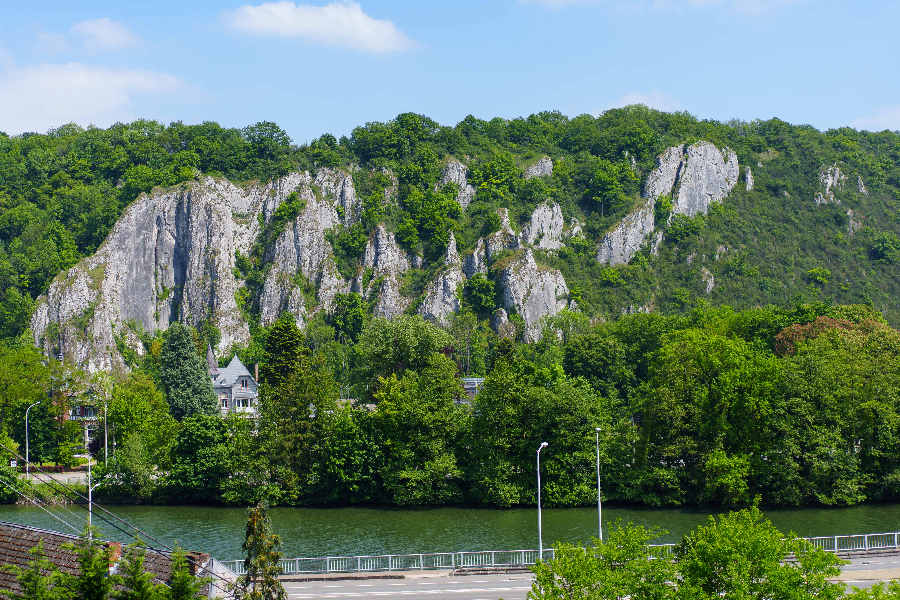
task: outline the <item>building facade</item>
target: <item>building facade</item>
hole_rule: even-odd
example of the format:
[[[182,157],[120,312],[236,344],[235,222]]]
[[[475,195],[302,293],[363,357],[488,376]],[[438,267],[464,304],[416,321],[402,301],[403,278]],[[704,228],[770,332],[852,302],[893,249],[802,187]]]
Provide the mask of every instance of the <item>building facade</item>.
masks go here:
[[[220,415],[225,416],[234,413],[254,419],[257,415],[258,387],[257,381],[236,355],[227,366],[219,370],[210,346],[208,347],[207,360],[213,388],[219,403]]]

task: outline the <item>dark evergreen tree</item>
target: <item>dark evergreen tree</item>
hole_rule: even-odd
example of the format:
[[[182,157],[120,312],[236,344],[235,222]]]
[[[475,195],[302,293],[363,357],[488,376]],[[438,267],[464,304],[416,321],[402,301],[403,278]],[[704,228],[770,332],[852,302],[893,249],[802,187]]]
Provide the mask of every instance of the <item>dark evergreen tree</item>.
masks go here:
[[[110,548],[103,542],[97,539],[97,530],[89,525],[82,533],[76,543],[63,547],[73,551],[76,555],[78,564],[78,575],[66,575],[63,579],[63,586],[76,600],[107,600],[112,591],[115,580],[110,577],[109,569],[111,556]]]
[[[266,502],[262,502],[254,508],[248,510],[245,541],[241,548],[248,554],[244,562],[245,572],[238,580],[236,586],[236,596],[241,600],[287,600],[287,595],[278,578],[282,571],[279,562],[284,556],[281,550],[281,538],[273,533]]]
[[[139,539],[125,549],[123,558],[118,570],[120,574],[119,581],[123,588],[112,595],[113,600],[163,600],[166,587],[161,584],[153,582],[154,576],[144,568],[146,549],[144,543]]]
[[[209,579],[203,578],[198,578],[191,570],[189,561],[185,553],[176,545],[172,560],[172,575],[168,583],[169,588],[164,600],[196,600],[199,596],[204,585],[209,582]]]
[[[10,600],[66,600],[71,597],[68,591],[60,585],[61,581],[61,575],[56,565],[49,560],[43,548],[43,543],[39,542],[38,546],[29,551],[33,558],[27,567],[21,567],[10,565],[6,567],[16,578],[21,589],[20,593],[3,593],[2,598]]]
[[[291,318],[283,317],[273,324],[266,340],[264,359],[260,374],[260,383],[265,389],[273,390],[283,386],[300,368],[301,362],[307,351],[305,344],[305,337]]]
[[[178,420],[197,414],[216,415],[218,408],[207,366],[202,358],[197,354],[192,330],[176,322],[169,327],[162,347],[161,356],[160,378],[167,396],[171,414]]]

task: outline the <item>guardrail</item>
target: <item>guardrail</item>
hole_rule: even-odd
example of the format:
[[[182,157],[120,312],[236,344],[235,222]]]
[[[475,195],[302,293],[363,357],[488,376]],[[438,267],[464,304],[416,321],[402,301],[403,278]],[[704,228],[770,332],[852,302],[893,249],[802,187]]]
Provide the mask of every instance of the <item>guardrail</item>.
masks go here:
[[[432,570],[524,568],[536,564],[539,554],[538,550],[508,550],[504,551],[488,551],[394,555],[380,555],[341,557],[294,558],[280,560],[283,574],[350,573],[404,571],[413,570]],[[816,547],[829,552],[865,552],[881,550],[900,549],[900,533],[886,533],[804,538]],[[244,561],[240,560],[219,561],[240,576],[245,574]],[[671,554],[676,544],[651,545],[661,554]],[[544,558],[553,558],[553,548],[544,550]]]

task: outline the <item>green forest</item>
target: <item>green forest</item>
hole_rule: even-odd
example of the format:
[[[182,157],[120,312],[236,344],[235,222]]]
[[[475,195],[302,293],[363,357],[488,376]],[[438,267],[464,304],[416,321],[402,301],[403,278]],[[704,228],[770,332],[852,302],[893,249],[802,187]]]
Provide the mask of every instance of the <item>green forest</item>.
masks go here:
[[[896,263],[900,258],[900,134],[791,125],[779,120],[723,123],[635,106],[571,118],[552,111],[512,120],[467,118],[452,128],[412,113],[356,128],[348,138],[326,135],[299,147],[273,122],[243,128],[138,121],[102,129],[66,125],[46,134],[0,135],[0,376],[8,392],[0,402],[0,437],[5,447],[23,452],[25,409],[42,399],[30,412],[31,460],[75,464],[82,425],[63,417],[72,406],[89,402],[102,412],[112,430],[100,493],[106,501],[298,505],[359,503],[527,505],[535,503],[534,453],[542,441],[543,501],[549,506],[586,506],[596,501],[594,429],[599,426],[603,499],[646,504],[744,503],[759,495],[764,503],[841,505],[900,497],[900,309]],[[291,218],[290,202],[263,231],[252,255],[238,258],[252,340],[218,357],[223,367],[234,354],[260,368],[260,419],[220,418],[203,357],[218,335],[214,323],[143,333],[144,354],[128,353],[129,372],[89,374],[34,348],[28,326],[36,301],[57,275],[97,249],[122,211],[141,194],[216,174],[239,184],[325,166],[351,170],[363,210],[360,223],[328,233],[339,268],[346,277],[357,273],[369,233],[381,223],[425,263],[407,273],[402,292],[414,301],[437,272],[451,231],[463,254],[500,225],[495,209],[507,208],[517,229],[548,197],[584,224],[585,238],[568,238],[559,252],[535,251],[537,263],[560,269],[579,308],[545,319],[542,341],[525,343],[521,327],[501,337],[488,324],[497,305],[496,269],[470,279],[461,291],[462,309],[444,329],[411,314],[388,320],[373,317],[368,300],[352,293],[337,296],[332,312],[318,311],[300,327],[289,315],[263,328],[255,304],[262,279],[264,250]],[[597,243],[635,204],[656,158],[666,147],[700,140],[732,148],[756,179],[752,192],[739,185],[706,215],[672,220],[657,256],[645,248],[624,265],[606,267],[594,260]],[[456,202],[455,186],[435,187],[448,156],[465,160],[476,195],[464,212]],[[816,206],[821,167],[836,164],[851,178],[832,203]],[[552,176],[525,179],[523,170],[545,155],[554,159]],[[485,376],[484,388],[470,405],[458,378]],[[383,204],[388,171],[397,178],[397,203]],[[715,275],[716,287],[707,294],[701,268]],[[851,232],[847,208],[861,226]],[[102,434],[91,450],[102,457]]]

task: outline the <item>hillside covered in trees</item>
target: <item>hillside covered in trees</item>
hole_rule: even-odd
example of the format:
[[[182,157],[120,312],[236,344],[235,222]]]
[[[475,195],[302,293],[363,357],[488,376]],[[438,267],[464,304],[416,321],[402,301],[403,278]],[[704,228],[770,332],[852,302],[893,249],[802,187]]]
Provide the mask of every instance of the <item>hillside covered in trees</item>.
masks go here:
[[[545,499],[554,506],[572,506],[593,501],[593,427],[603,427],[604,497],[651,504],[744,501],[759,493],[765,502],[843,504],[900,496],[900,378],[897,278],[900,184],[900,135],[793,126],[778,120],[720,123],[634,106],[571,119],[557,113],[484,121],[470,117],[450,128],[413,113],[357,128],[348,139],[327,135],[299,148],[272,122],[239,130],[141,121],[104,130],[65,126],[46,135],[0,136],[0,378],[18,391],[1,406],[0,430],[21,444],[25,406],[51,392],[54,399],[31,410],[34,457],[70,459],[78,434],[60,415],[77,399],[62,391],[91,389],[107,396],[117,447],[105,469],[107,498],[131,501],[432,504],[467,501],[503,506],[533,503],[532,461],[536,445],[547,440]],[[261,366],[260,422],[219,417],[201,364],[208,344],[224,367],[233,355]],[[460,404],[459,376],[486,376],[485,388],[472,405]]]

